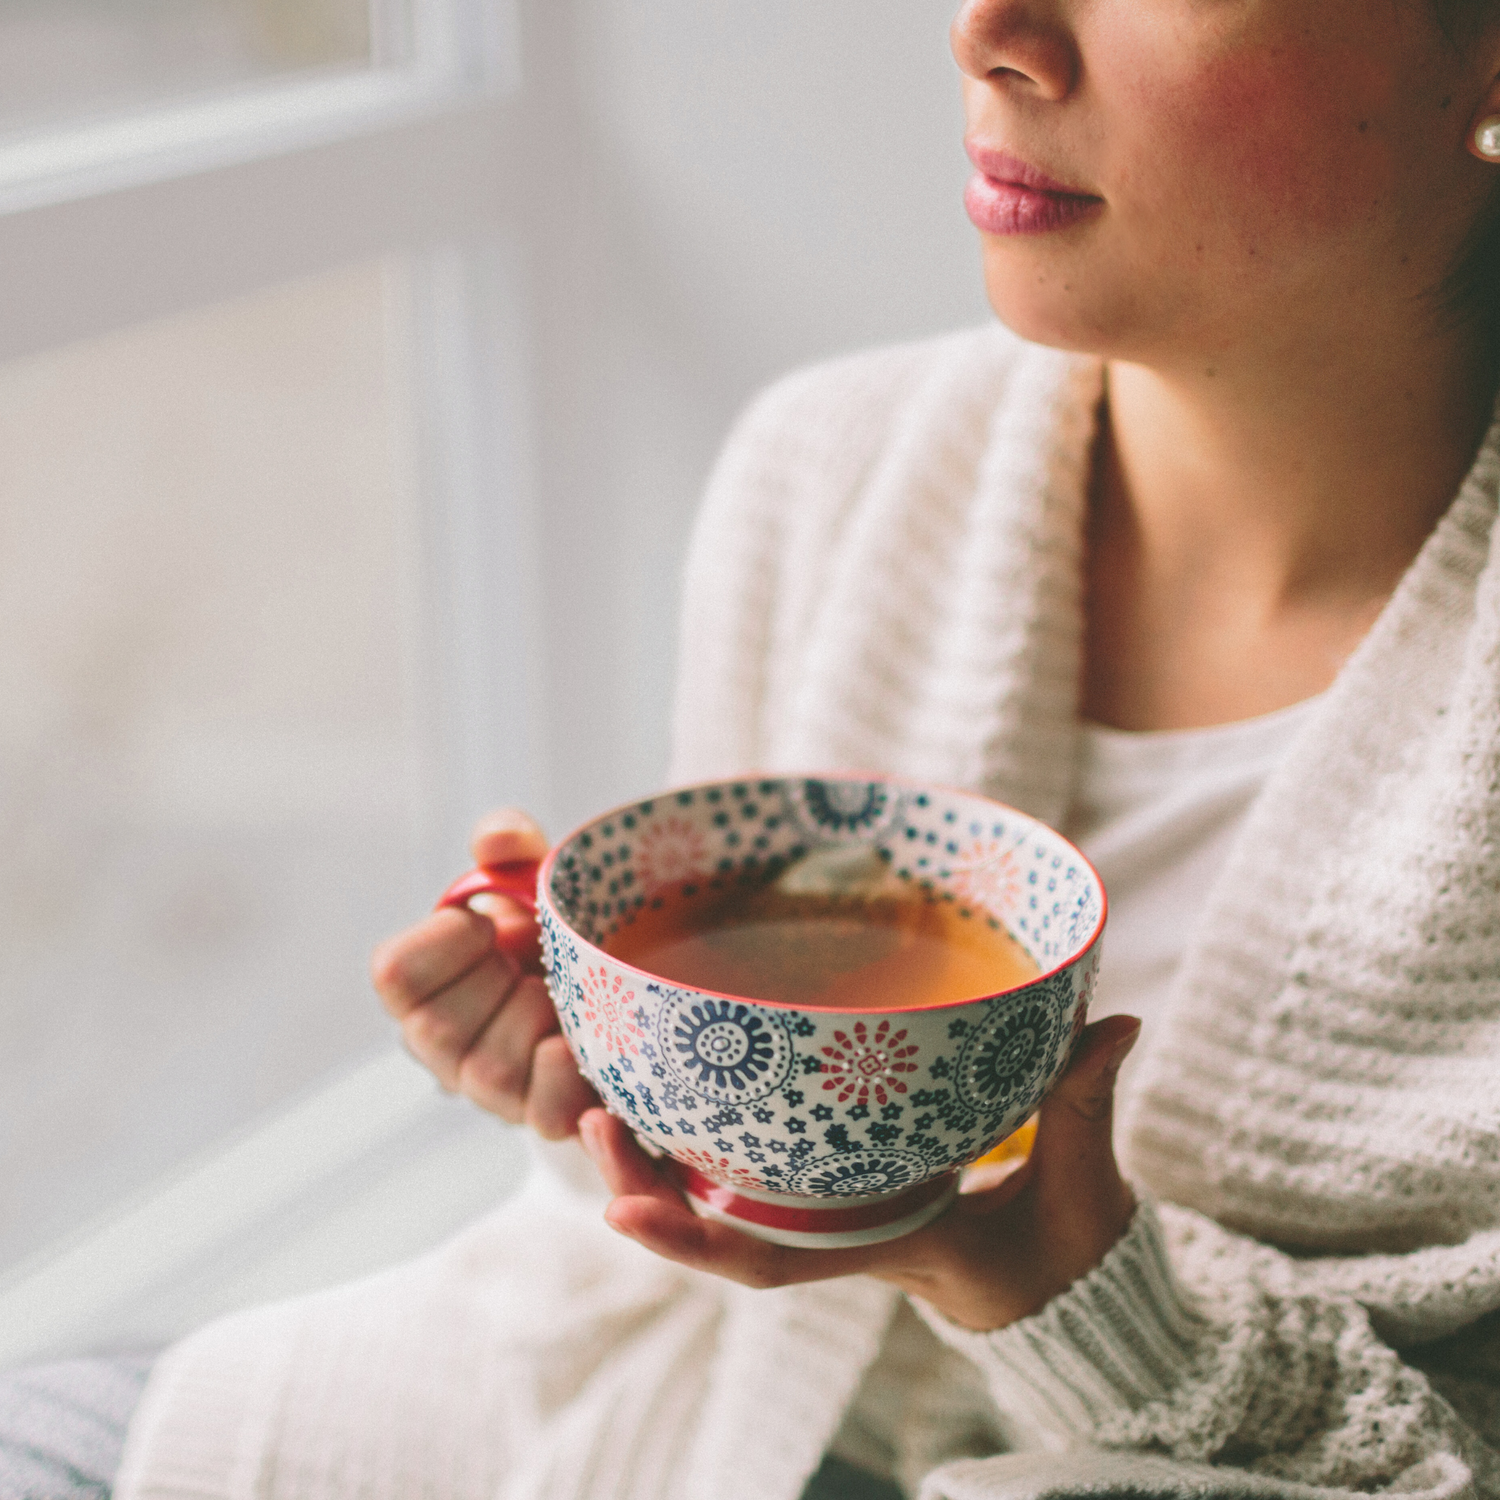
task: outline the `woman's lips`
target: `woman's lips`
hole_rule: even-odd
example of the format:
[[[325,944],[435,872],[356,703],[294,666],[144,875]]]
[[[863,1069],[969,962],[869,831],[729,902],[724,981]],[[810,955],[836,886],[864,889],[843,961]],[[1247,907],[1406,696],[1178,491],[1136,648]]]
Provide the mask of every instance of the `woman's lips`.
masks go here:
[[[977,170],[965,190],[965,206],[971,220],[981,232],[1010,235],[1048,233],[1068,227],[1103,207],[1103,199],[1062,184],[1017,158],[967,142],[966,149]]]

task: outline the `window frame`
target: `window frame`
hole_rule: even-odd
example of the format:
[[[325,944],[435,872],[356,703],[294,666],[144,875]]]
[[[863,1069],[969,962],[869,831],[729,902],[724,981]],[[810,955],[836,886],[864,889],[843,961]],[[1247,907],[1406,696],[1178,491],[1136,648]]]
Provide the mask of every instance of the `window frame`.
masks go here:
[[[333,268],[355,258],[481,235],[505,213],[507,120],[520,82],[518,10],[514,0],[415,0],[413,43],[408,58],[368,70],[277,79],[194,100],[165,100],[154,107],[0,139],[0,264],[6,265],[7,295],[0,307],[0,361]]]
[[[0,133],[0,215],[199,174],[247,161],[273,159],[312,145],[368,134],[504,94],[519,83],[517,21],[514,6],[485,0],[411,0],[410,32],[396,56],[362,68],[309,69],[183,97],[168,97],[125,110]]]

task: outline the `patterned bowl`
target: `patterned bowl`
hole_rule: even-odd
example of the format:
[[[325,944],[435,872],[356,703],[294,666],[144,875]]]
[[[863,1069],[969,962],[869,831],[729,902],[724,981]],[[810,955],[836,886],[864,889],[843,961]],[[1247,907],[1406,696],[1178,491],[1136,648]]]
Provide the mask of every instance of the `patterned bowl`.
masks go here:
[[[718,782],[671,791],[597,817],[557,846],[541,866],[535,887],[549,986],[569,1046],[606,1107],[629,1125],[648,1150],[664,1155],[694,1210],[776,1244],[839,1246],[875,1242],[911,1231],[940,1213],[957,1190],[959,1172],[1020,1126],[1061,1074],[1085,1019],[1097,968],[1107,900],[1098,874],[1065,838],[1023,813],[976,795],[886,779],[779,777]],[[682,986],[611,957],[600,944],[665,892],[692,880],[707,897],[765,882],[813,850],[848,844],[873,845],[897,877],[974,919],[1000,924],[1038,963],[1039,976],[1001,993],[917,1009],[839,1011],[782,1004]],[[484,889],[524,895],[515,868],[474,871],[443,898],[455,905]]]

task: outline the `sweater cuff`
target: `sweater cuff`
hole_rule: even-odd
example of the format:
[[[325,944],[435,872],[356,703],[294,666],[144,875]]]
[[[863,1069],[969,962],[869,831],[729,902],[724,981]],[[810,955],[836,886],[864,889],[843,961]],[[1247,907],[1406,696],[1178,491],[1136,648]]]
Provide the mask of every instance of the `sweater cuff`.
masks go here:
[[[1186,1373],[1207,1322],[1170,1266],[1158,1214],[1151,1203],[1142,1199],[1124,1236],[1095,1268],[1035,1314],[990,1334],[963,1329],[920,1303],[918,1309],[943,1342],[968,1357],[983,1373],[997,1406],[1018,1433],[1030,1435],[1027,1445],[1058,1451],[1096,1439],[1100,1429],[1169,1394]]]

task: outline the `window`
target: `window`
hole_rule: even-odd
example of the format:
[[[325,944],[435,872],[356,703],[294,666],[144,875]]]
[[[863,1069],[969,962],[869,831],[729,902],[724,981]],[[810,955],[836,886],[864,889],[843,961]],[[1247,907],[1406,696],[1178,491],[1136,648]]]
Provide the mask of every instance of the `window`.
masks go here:
[[[397,1056],[364,976],[371,943],[410,917],[450,871],[469,818],[502,787],[529,793],[492,728],[497,683],[482,641],[513,625],[465,575],[527,534],[518,387],[503,368],[524,337],[519,318],[498,332],[486,307],[518,307],[496,181],[515,43],[499,4],[445,0],[0,0],[0,254],[9,270],[0,320],[0,1051],[0,1360],[69,1348],[71,1339],[147,1337],[216,1308],[200,1294],[205,1265],[304,1193],[401,1128],[408,1157],[476,1125],[443,1110],[435,1086]],[[464,1218],[513,1170],[493,1125],[485,1166],[424,1209]]]

